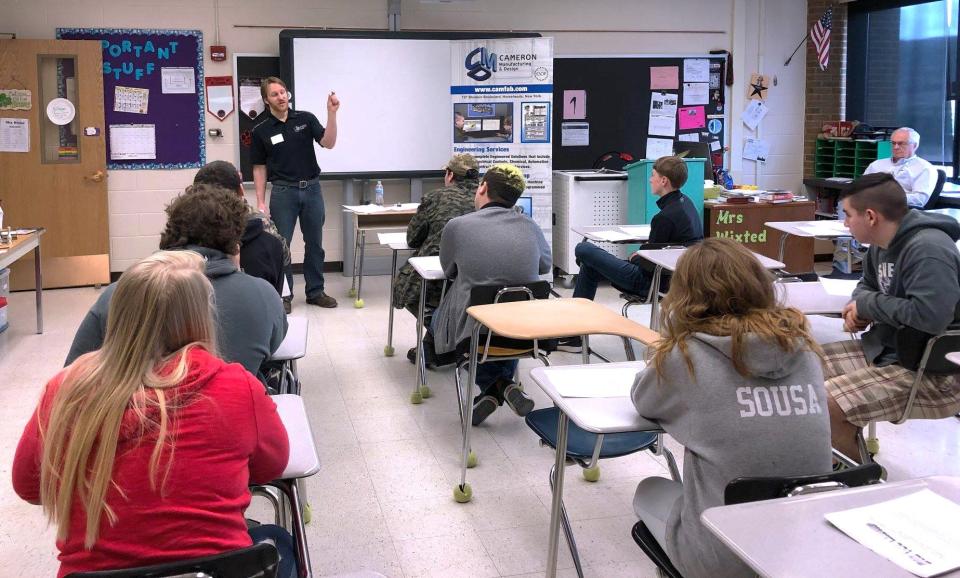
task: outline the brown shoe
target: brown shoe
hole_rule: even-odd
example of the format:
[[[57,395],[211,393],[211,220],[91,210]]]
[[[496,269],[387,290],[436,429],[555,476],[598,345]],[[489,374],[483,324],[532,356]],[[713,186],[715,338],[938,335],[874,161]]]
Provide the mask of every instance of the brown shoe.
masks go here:
[[[338,306],[337,300],[323,292],[321,292],[313,297],[305,299],[308,304],[314,305],[325,308],[334,308]]]

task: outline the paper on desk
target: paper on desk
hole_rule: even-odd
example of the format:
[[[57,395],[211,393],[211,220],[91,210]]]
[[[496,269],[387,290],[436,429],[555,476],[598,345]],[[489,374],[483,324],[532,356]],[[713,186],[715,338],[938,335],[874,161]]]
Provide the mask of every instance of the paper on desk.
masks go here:
[[[544,369],[545,373],[556,390],[562,397],[581,398],[628,397],[632,386],[638,373],[636,368],[587,368],[572,370],[568,368],[559,367]]]
[[[633,236],[614,230],[605,230],[601,231],[597,231],[590,234],[605,241],[614,242],[628,241],[634,238]]]
[[[620,229],[622,231],[633,238],[641,237],[642,236],[649,237],[651,230],[651,225],[637,225],[633,226],[621,226]]]
[[[826,519],[839,529],[864,546],[917,576],[930,577],[960,567],[960,527],[956,524],[960,516],[960,506],[928,489],[924,489],[905,496],[868,506],[826,514]]]
[[[826,293],[830,295],[846,297],[850,297],[859,282],[858,280],[834,279],[821,277],[819,281]]]
[[[401,244],[401,243],[405,244],[407,236],[406,232],[399,232],[397,233],[378,233],[378,241],[380,245]]]

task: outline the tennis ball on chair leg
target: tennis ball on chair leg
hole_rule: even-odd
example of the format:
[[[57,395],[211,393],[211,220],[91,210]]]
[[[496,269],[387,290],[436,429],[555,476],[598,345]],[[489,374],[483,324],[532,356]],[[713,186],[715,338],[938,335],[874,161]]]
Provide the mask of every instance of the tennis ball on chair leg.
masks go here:
[[[472,500],[472,490],[471,485],[467,483],[462,486],[458,485],[454,487],[454,498],[456,502],[461,503],[466,503]]]

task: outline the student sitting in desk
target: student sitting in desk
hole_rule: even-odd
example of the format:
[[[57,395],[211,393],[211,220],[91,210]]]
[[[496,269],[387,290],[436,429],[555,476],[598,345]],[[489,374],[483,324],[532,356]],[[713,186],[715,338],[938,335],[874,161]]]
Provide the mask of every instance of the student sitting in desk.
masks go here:
[[[109,320],[102,348],[79,358],[50,381],[17,446],[12,469],[13,489],[26,501],[40,505],[56,528],[61,577],[76,572],[129,568],[204,557],[250,546],[253,541],[274,540],[280,551],[284,578],[292,576],[294,557],[291,536],[277,526],[260,526],[248,532],[243,513],[252,498],[247,485],[267,482],[281,475],[288,461],[288,437],[274,404],[255,377],[236,364],[228,364],[216,356],[213,288],[204,273],[204,257],[192,251],[160,251],[129,268],[118,282],[109,305]]]
[[[634,509],[682,574],[688,578],[723,576],[753,576],[753,572],[703,526],[699,517],[706,508],[723,505],[726,483],[740,476],[778,476],[829,473],[831,461],[830,434],[819,347],[811,336],[805,316],[796,309],[779,306],[772,277],[745,247],[728,239],[712,238],[688,249],[678,261],[671,288],[663,300],[662,339],[651,347],[649,366],[637,376],[630,395],[640,415],[657,423],[685,447],[683,483],[655,476],[641,480],[634,498]]]
[[[692,201],[679,190],[687,181],[687,168],[685,162],[678,156],[660,157],[655,163],[649,180],[651,193],[658,197],[657,204],[660,210],[651,221],[650,237],[644,248],[652,248],[669,244],[686,245],[703,239],[702,219]],[[599,283],[606,278],[614,287],[629,294],[643,296],[648,294],[653,272],[646,267],[643,259],[636,254],[624,261],[591,243],[584,241],[576,246],[575,253],[580,269],[572,296],[593,300],[596,294]],[[560,340],[559,349],[572,352],[581,352],[581,337],[571,337]]]
[[[534,282],[551,270],[552,262],[550,249],[540,227],[529,218],[513,209],[526,186],[522,171],[513,165],[499,163],[488,170],[477,188],[474,199],[476,212],[452,219],[444,228],[440,244],[440,260],[445,276],[454,281],[435,312],[431,326],[438,354],[455,351],[460,344],[471,337],[474,324],[466,313],[472,288],[476,286]],[[523,416],[533,409],[534,403],[518,386],[514,379],[518,361],[491,361],[477,366],[476,383],[481,392],[474,400],[473,425],[478,425],[505,402],[519,415]]]
[[[407,245],[415,250],[411,257],[432,256],[439,254],[441,235],[445,226],[451,219],[474,211],[474,195],[478,185],[479,173],[477,160],[470,153],[454,154],[445,167],[444,186],[426,193],[407,227]],[[393,306],[398,309],[407,308],[414,316],[418,315],[420,294],[422,279],[408,262],[399,270],[394,288]],[[442,290],[442,282],[428,283],[425,301],[428,310],[434,310],[439,303]],[[411,363],[415,363],[416,351],[416,346],[406,353]],[[433,365],[433,349],[431,345],[424,350],[428,352],[428,365]]]

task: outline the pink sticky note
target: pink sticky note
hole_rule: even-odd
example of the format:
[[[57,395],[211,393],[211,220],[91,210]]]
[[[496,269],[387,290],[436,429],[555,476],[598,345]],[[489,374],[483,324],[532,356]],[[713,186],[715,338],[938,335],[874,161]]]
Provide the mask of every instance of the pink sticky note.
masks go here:
[[[578,119],[586,119],[586,90],[563,90],[563,120]]]
[[[677,66],[667,66],[663,67],[650,67],[650,86],[651,90],[675,90],[679,89],[679,74]]]
[[[679,128],[681,130],[704,128],[706,123],[705,110],[703,106],[694,106],[692,107],[681,107],[678,112]]]

